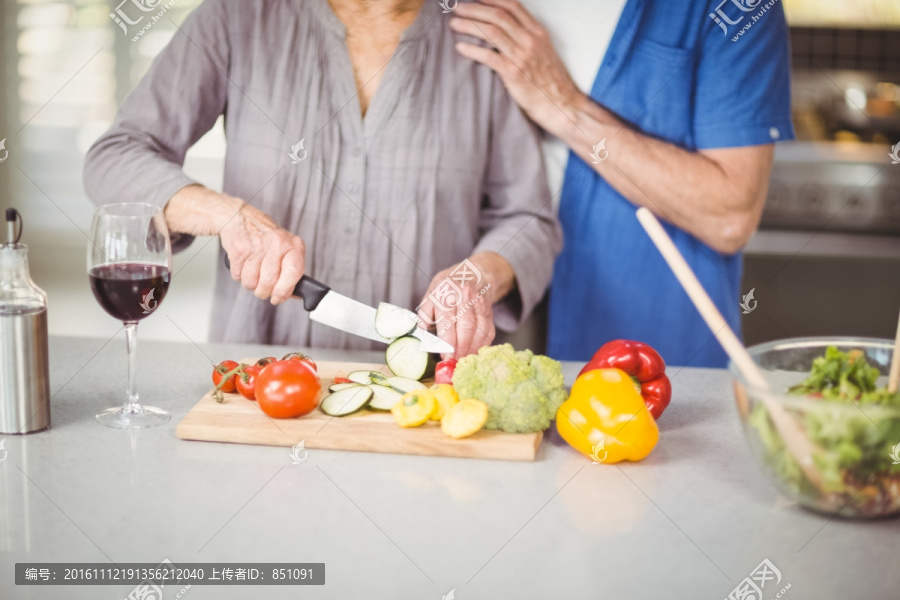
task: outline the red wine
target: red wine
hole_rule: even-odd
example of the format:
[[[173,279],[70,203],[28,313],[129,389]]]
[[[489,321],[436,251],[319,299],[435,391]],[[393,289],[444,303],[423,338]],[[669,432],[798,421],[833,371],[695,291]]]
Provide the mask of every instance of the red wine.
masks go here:
[[[153,312],[162,301],[166,294],[169,285],[170,273],[168,268],[164,266],[136,263],[120,263],[95,267],[89,271],[91,287],[95,297],[103,309],[112,316],[124,322],[133,322],[141,320]]]

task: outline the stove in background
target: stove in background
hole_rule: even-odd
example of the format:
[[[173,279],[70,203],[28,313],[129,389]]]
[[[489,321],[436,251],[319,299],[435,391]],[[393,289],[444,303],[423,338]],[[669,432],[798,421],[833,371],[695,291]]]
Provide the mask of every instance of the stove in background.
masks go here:
[[[900,306],[900,164],[891,164],[889,145],[865,143],[795,142],[778,145],[767,202],[760,228],[746,249],[742,294],[754,289],[756,309],[743,317],[744,336],[747,344],[811,335],[848,335],[894,338]]]

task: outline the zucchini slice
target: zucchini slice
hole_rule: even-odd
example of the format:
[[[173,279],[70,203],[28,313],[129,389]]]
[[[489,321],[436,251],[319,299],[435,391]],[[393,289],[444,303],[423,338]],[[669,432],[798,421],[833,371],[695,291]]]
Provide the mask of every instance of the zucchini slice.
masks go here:
[[[358,387],[364,384],[355,383],[355,382],[353,383],[339,383],[333,384],[328,388],[330,392],[334,392],[354,387]]]
[[[371,376],[371,371],[367,370],[358,370],[350,372],[346,377],[352,381],[359,384],[366,385],[373,383]]]
[[[418,381],[430,375],[433,371],[435,363],[433,356],[428,352],[420,350],[420,340],[412,336],[403,336],[393,341],[386,350],[386,364],[394,375]]]
[[[401,307],[382,302],[378,306],[375,318],[375,328],[377,333],[386,339],[391,340],[408,335],[414,331],[418,323],[418,314]]]
[[[376,384],[368,386],[373,392],[373,396],[370,401],[368,406],[370,409],[385,410],[390,410],[400,399],[404,393],[392,387],[388,387],[384,385]]]
[[[374,393],[370,387],[366,385],[360,385],[352,388],[346,388],[332,393],[325,397],[321,403],[320,408],[325,414],[332,416],[344,416],[355,412],[365,407],[372,398]]]
[[[381,385],[391,388],[401,393],[405,393],[420,389],[426,389],[427,386],[418,381],[403,377],[394,376],[394,377],[387,377]]]

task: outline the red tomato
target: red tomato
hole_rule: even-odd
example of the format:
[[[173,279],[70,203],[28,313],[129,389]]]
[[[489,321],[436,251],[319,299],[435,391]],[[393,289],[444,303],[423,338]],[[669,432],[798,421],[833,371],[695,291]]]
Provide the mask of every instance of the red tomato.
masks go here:
[[[335,385],[336,384],[350,383],[354,383],[353,381],[347,378],[343,377],[335,377],[333,381]]]
[[[237,391],[244,397],[250,400],[255,400],[255,387],[256,379],[262,368],[257,364],[244,367],[242,372],[235,376],[235,383]]]
[[[261,368],[273,362],[276,362],[277,358],[269,356],[271,357],[267,357],[261,358],[255,364]]]
[[[259,405],[265,414],[274,418],[288,418],[301,416],[309,413],[317,407],[321,391],[321,383],[314,369],[303,360],[289,359],[274,362],[264,367],[256,377],[255,395]]]
[[[230,360],[225,360],[216,365],[212,374],[212,380],[214,385],[218,386],[222,380],[223,376],[238,366],[237,362]],[[219,389],[223,392],[229,393],[234,392],[236,388],[235,381],[235,375],[232,375]]]
[[[309,356],[299,352],[292,352],[285,355],[281,360],[295,360],[307,363],[309,365],[312,367],[313,371],[317,372],[317,366],[314,360]]]

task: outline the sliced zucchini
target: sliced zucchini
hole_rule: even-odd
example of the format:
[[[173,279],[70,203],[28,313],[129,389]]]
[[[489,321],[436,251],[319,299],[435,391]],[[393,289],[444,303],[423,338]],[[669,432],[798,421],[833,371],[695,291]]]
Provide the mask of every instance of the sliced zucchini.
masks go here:
[[[417,381],[428,376],[433,373],[435,362],[434,358],[430,353],[420,350],[420,340],[412,336],[405,336],[397,339],[389,345],[386,351],[386,364],[395,375]]]
[[[348,379],[359,384],[366,385],[373,383],[371,376],[371,371],[367,370],[358,370],[350,372],[347,376]]]
[[[324,398],[320,406],[321,411],[331,416],[344,416],[355,412],[365,407],[372,398],[374,394],[371,388],[366,385],[361,385],[351,388],[346,388],[330,394]]]
[[[405,393],[420,389],[426,389],[427,386],[415,380],[403,377],[394,376],[392,377],[387,377],[381,385],[389,387],[401,393]]]
[[[355,383],[355,382],[353,383],[339,383],[333,384],[328,388],[330,392],[334,392],[353,387],[358,387],[364,384]]]
[[[386,376],[384,374],[377,371],[363,370],[356,370],[358,371],[353,371],[348,374],[347,378],[358,384],[366,385],[374,383],[378,383],[384,380]]]
[[[370,409],[389,410],[400,400],[404,393],[392,387],[388,387],[384,385],[373,384],[367,387],[372,388],[373,394],[368,406]]]
[[[418,323],[418,318],[417,314],[404,308],[383,302],[381,302],[377,309],[375,319],[375,328],[377,333],[383,337],[391,340],[408,335],[415,330]]]

